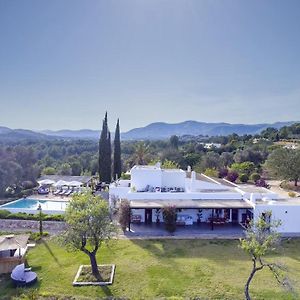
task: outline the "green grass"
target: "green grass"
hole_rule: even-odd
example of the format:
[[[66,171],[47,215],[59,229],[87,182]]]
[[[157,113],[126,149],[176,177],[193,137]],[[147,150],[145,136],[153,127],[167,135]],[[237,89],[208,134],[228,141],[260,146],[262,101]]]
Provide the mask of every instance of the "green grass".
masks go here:
[[[31,290],[36,289],[36,293],[43,296],[56,295],[63,297],[71,297],[91,299],[111,296],[130,299],[158,299],[162,298],[183,299],[189,298],[233,300],[243,299],[243,287],[251,267],[251,263],[248,256],[239,249],[237,241],[210,240],[122,240],[114,241],[110,248],[104,247],[98,252],[98,264],[116,264],[116,271],[113,285],[105,287],[72,287],[72,282],[80,264],[89,264],[88,256],[80,252],[69,253],[63,248],[59,246],[52,240],[40,242],[38,246],[30,250],[28,254],[28,262],[38,274],[39,281]],[[252,299],[285,299],[300,299],[299,297],[288,294],[279,287],[270,273],[265,270],[257,274],[251,287]],[[271,259],[284,263],[289,269],[289,276],[294,282],[297,291],[300,295],[300,240],[293,240],[284,242],[282,252]],[[25,291],[16,291],[8,279],[0,276],[0,297],[10,299],[12,296]]]

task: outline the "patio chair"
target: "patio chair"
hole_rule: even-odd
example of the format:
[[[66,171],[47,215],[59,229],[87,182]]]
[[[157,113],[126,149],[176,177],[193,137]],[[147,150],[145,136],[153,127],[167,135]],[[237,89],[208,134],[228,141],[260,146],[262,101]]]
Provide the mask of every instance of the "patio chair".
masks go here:
[[[13,281],[15,286],[27,286],[32,284],[36,282],[37,280],[37,275],[36,273],[31,271],[31,268],[25,268],[25,264],[23,263],[21,264],[16,266],[13,270],[11,274],[11,278]]]

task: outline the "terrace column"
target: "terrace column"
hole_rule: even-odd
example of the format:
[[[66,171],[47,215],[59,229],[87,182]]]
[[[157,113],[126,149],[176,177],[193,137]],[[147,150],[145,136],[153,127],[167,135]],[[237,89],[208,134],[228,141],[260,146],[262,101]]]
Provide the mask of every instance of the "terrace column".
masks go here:
[[[212,209],[212,213],[211,222],[211,230],[214,230],[214,209]]]

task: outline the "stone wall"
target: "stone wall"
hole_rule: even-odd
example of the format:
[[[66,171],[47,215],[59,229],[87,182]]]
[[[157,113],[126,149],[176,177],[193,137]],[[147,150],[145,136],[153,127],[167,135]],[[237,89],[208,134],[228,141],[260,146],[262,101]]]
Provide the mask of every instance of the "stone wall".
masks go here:
[[[4,219],[0,219],[0,231],[38,231],[39,229],[39,223],[38,221],[30,220],[22,220]],[[65,230],[66,226],[66,222],[52,221],[43,221],[43,230],[48,232],[51,233],[57,233]]]

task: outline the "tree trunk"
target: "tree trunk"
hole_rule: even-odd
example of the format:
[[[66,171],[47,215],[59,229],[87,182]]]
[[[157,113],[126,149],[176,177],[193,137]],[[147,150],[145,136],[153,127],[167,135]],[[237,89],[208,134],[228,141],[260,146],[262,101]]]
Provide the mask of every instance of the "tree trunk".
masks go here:
[[[298,180],[299,179],[295,179],[294,182],[294,186],[297,186]]]
[[[251,298],[249,292],[249,287],[252,280],[257,270],[254,265],[253,268],[247,281],[245,287],[244,291],[245,293],[245,299],[247,300],[251,300]]]
[[[96,259],[96,254],[92,252],[90,254],[89,252],[89,256],[92,270],[93,275],[97,278],[101,277],[100,276]]]

